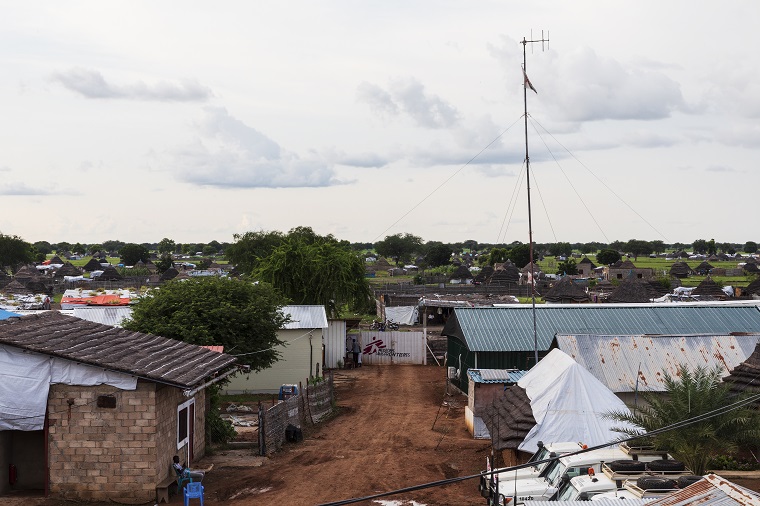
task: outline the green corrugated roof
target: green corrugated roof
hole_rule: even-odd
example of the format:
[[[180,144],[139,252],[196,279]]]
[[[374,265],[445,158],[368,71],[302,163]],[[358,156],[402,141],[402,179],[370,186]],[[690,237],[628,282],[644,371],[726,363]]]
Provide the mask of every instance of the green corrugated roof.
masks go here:
[[[537,343],[539,351],[549,350],[556,333],[577,334],[629,335],[660,334],[729,334],[733,332],[760,332],[760,310],[757,306],[699,305],[670,304],[666,306],[638,305],[544,305],[536,306]],[[455,337],[463,341],[470,351],[500,352],[505,351],[532,351],[534,347],[532,309],[529,305],[506,307],[455,308],[441,334]]]

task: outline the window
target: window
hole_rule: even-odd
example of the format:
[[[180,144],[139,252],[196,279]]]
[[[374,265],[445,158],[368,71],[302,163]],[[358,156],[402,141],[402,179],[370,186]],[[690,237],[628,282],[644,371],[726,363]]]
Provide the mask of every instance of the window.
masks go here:
[[[190,434],[191,430],[190,429],[192,422],[192,418],[194,415],[194,407],[195,399],[192,399],[179,405],[177,409],[177,450],[185,446],[189,443]]]

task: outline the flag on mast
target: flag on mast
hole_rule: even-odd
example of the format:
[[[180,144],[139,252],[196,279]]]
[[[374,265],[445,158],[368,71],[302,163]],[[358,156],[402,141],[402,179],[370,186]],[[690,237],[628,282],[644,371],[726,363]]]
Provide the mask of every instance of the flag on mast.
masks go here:
[[[536,93],[538,92],[536,90],[530,81],[524,69],[523,68],[524,81],[524,85],[526,88],[530,88],[532,90]]]

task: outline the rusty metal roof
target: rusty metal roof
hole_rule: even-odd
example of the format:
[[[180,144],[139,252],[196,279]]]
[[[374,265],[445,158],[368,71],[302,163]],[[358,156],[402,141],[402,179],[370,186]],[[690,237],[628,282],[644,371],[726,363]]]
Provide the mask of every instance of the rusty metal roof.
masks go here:
[[[640,391],[665,391],[663,370],[675,378],[680,363],[687,365],[692,369],[700,365],[709,369],[720,367],[724,377],[751,355],[760,339],[760,334],[726,335],[678,335],[656,336],[632,335],[621,336],[599,335],[558,335],[556,337],[559,348],[574,359],[614,392],[634,392],[637,386]]]
[[[536,305],[536,322],[538,351],[550,350],[555,334],[653,335],[701,334],[760,333],[760,311],[756,305],[703,304],[588,304]],[[469,350],[477,352],[530,351],[534,350],[532,307],[526,303],[507,307],[454,308],[454,314],[446,322],[442,335],[456,337],[466,344]]]
[[[144,333],[134,332],[50,311],[36,315],[32,315],[0,321],[0,343],[81,363],[121,372],[184,389],[199,385],[208,377],[234,365],[237,359],[229,355],[208,350],[192,344]]]
[[[648,506],[684,506],[693,505],[730,506],[760,506],[760,494],[756,492],[733,483],[715,474],[707,474],[705,478],[683,489],[648,503]]]

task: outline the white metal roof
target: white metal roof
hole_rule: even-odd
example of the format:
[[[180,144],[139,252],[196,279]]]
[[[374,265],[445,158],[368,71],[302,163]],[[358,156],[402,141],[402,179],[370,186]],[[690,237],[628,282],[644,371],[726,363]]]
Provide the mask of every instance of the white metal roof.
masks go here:
[[[290,322],[283,326],[284,329],[302,329],[325,328],[328,326],[325,308],[321,305],[289,305],[282,308],[283,314],[290,315]]]

